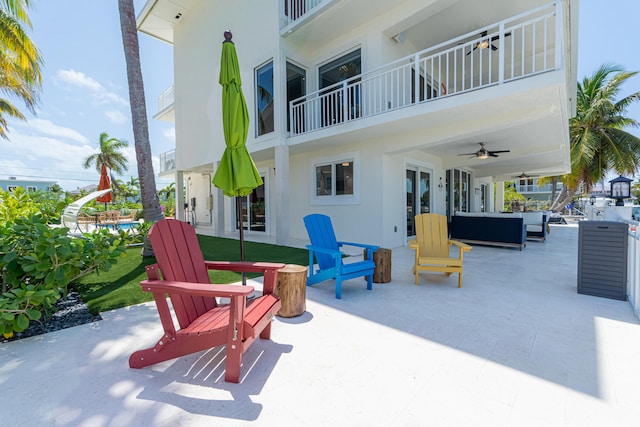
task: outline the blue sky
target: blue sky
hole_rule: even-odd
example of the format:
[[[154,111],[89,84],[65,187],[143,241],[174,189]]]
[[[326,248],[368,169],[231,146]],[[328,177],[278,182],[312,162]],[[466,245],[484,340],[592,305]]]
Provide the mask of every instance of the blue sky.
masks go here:
[[[137,173],[128,99],[128,91],[117,4],[117,0],[36,0],[30,14],[33,25],[32,37],[45,57],[43,92],[36,117],[28,114],[29,122],[12,121],[10,125],[10,141],[0,141],[0,177],[15,176],[26,179],[56,180],[67,191],[98,182],[98,173],[92,169],[84,169],[81,162],[96,150],[100,132],[106,132],[111,136],[128,141],[131,145],[125,152],[129,159],[129,172],[120,178],[126,182]],[[596,0],[581,0],[580,5],[578,68],[578,80],[591,73],[603,63],[616,63],[628,70],[640,70],[640,56],[637,44],[640,39],[640,26],[635,22],[640,14],[640,3],[636,0],[619,0],[615,2]],[[151,144],[154,157],[175,147],[175,130],[172,124],[152,120],[152,116],[158,111],[157,97],[173,83],[172,46],[139,33],[143,77],[145,88]],[[635,76],[624,86],[621,96],[640,90],[640,76]],[[629,110],[630,116],[640,121],[640,104]],[[147,0],[134,0],[137,14]],[[157,179],[160,188],[170,181]],[[640,136],[640,129],[629,129],[633,133]]]
[[[84,159],[96,151],[100,133],[107,132],[110,136],[126,140],[131,145],[124,151],[129,159],[129,170],[120,179],[127,181],[137,174],[124,56],[121,38],[117,0],[36,0],[30,14],[33,26],[32,37],[44,56],[43,90],[36,117],[32,116],[19,104],[22,111],[27,113],[28,122],[12,121],[10,127],[10,141],[0,141],[0,177],[12,176],[28,179],[56,180],[66,191],[92,184],[97,184],[99,175],[94,169],[83,169],[82,164]],[[158,112],[158,96],[173,83],[172,46],[139,33],[142,68],[148,115],[151,144],[154,157],[175,147],[175,130],[172,124],[153,120],[152,116]],[[147,0],[135,0],[136,14]],[[169,181],[156,178],[158,187],[166,186]],[[158,171],[157,158],[154,167]]]

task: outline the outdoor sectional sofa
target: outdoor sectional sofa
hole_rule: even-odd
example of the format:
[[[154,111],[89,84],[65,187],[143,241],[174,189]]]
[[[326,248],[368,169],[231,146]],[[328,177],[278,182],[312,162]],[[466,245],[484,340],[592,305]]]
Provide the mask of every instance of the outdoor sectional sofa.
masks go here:
[[[529,211],[523,212],[521,214],[523,218],[526,229],[527,240],[537,239],[543,242],[546,240],[547,230],[547,224],[549,215],[543,211]]]
[[[526,227],[521,213],[476,212],[457,212],[451,217],[450,229],[451,239],[473,244],[513,247],[518,247],[521,251],[526,245],[526,237],[527,239]]]

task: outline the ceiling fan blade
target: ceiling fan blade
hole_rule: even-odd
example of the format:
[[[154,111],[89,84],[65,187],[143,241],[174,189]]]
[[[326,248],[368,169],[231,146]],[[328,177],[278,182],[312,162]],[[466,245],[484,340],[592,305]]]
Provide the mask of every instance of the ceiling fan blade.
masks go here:
[[[491,44],[491,50],[494,51],[498,50],[498,49],[495,45]]]
[[[475,153],[469,153],[457,154],[460,156],[476,156],[477,153],[473,152]]]
[[[492,157],[496,157],[496,158],[500,156],[497,154],[494,153],[496,152],[490,152],[489,151],[488,156]]]
[[[508,153],[511,151],[509,150],[493,150],[489,151],[489,153]]]
[[[499,40],[500,36],[501,35],[495,35],[497,36],[493,36],[491,39],[492,42],[495,41]],[[511,36],[511,33],[509,32],[504,34],[505,37]]]

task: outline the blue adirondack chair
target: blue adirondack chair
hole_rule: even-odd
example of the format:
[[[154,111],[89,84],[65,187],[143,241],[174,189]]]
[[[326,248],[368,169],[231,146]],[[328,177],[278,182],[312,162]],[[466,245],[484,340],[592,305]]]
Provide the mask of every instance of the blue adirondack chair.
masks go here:
[[[341,286],[343,280],[366,276],[368,290],[372,290],[372,278],[375,266],[373,260],[373,253],[380,247],[358,243],[337,241],[333,228],[330,217],[322,214],[312,214],[303,218],[311,243],[307,247],[309,251],[309,276],[307,282],[308,286],[330,279],[336,279],[336,298],[341,299]],[[367,252],[367,260],[349,263],[343,263],[343,253],[339,248],[346,245],[365,248]],[[319,267],[314,272],[314,257]]]

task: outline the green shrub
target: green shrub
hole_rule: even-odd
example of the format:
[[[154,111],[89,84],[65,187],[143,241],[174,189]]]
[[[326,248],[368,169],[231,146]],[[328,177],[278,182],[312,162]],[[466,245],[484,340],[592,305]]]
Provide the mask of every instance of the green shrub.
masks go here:
[[[16,219],[33,215],[41,215],[47,223],[59,223],[61,213],[67,201],[61,198],[60,194],[42,191],[30,192],[19,186],[11,192],[0,189],[0,222],[12,221]]]
[[[0,332],[7,338],[27,328],[31,320],[38,320],[43,315],[49,315],[53,312],[55,302],[67,292],[68,285],[78,279],[92,272],[108,271],[125,249],[122,237],[110,234],[107,230],[100,230],[81,238],[73,238],[68,235],[68,228],[53,228],[47,225],[45,220],[40,214],[0,223],[0,284],[1,288],[0,303]]]

